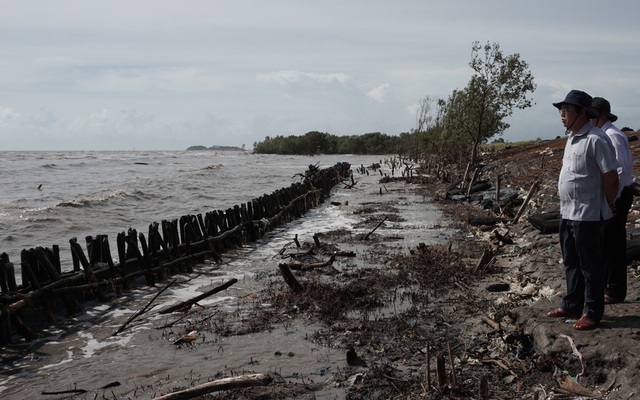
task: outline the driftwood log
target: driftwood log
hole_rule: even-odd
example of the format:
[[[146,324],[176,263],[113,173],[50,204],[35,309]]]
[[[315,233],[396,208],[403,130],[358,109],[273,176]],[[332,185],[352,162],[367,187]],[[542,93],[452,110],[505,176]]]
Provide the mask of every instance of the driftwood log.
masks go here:
[[[274,380],[269,374],[251,374],[240,376],[221,379],[196,386],[192,388],[182,390],[154,398],[154,400],[185,400],[193,398],[217,391],[238,389],[243,388],[268,385]]]

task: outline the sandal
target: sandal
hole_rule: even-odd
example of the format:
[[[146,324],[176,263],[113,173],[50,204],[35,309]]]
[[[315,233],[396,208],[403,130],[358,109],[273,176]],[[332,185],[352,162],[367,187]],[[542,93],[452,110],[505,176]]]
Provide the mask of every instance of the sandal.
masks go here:
[[[594,320],[587,317],[587,315],[582,315],[582,317],[577,321],[573,324],[573,329],[578,330],[591,330],[597,327],[599,323],[599,321]]]
[[[561,308],[557,308],[546,313],[547,318],[548,317],[555,318],[576,318],[580,317],[580,313],[573,313],[565,310]]]

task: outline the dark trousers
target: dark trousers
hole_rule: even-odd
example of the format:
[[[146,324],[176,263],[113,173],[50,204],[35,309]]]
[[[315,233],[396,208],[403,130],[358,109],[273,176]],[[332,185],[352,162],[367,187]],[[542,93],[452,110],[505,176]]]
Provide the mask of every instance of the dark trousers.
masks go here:
[[[562,219],[560,223],[560,242],[566,275],[567,293],[563,298],[561,307],[566,311],[585,314],[591,319],[599,321],[604,313],[604,269],[602,263],[602,223],[598,221],[575,221]]]
[[[615,215],[610,219],[604,222],[603,227],[603,263],[606,282],[605,293],[619,301],[624,301],[627,294],[627,267],[626,252],[627,248],[626,227],[628,214],[633,202],[633,192],[631,186],[623,187],[620,197],[615,201]]]

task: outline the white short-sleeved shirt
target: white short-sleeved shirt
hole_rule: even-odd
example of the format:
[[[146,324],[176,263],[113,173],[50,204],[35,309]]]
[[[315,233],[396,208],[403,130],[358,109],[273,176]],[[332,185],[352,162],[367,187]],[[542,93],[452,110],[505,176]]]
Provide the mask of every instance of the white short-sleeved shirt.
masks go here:
[[[619,197],[623,187],[629,186],[633,183],[632,164],[632,159],[628,137],[608,120],[601,128],[611,140],[614,148],[619,165],[618,170],[620,185],[618,193],[618,197]]]
[[[605,195],[603,174],[613,170],[617,170],[619,166],[613,146],[604,131],[587,122],[577,133],[568,137],[564,152],[563,161],[558,183],[558,189],[560,200],[560,211],[563,219],[578,221],[598,221],[612,218],[612,212],[609,206]]]

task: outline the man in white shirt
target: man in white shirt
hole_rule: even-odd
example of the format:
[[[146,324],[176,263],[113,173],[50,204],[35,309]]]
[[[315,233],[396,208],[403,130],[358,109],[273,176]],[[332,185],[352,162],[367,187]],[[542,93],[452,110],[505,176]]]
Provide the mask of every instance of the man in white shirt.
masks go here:
[[[618,118],[616,115],[612,114],[610,102],[601,97],[594,97],[592,101],[592,108],[599,117],[591,119],[591,123],[604,131],[611,140],[614,147],[619,166],[617,171],[619,176],[620,188],[613,208],[614,216],[603,224],[603,261],[606,284],[604,300],[606,304],[619,303],[625,300],[627,293],[626,226],[628,214],[633,202],[633,188],[632,160],[628,137],[613,124]]]
[[[566,142],[558,184],[561,217],[559,237],[566,278],[567,292],[563,299],[559,308],[549,311],[545,316],[557,318],[580,318],[572,325],[575,330],[589,330],[597,327],[604,313],[604,271],[602,265],[602,221],[612,218],[612,208],[618,192],[618,164],[611,142],[602,130],[592,125],[589,119],[598,117],[591,108],[592,97],[583,91],[571,90],[562,102],[552,104],[559,110],[562,123],[569,135]]]

